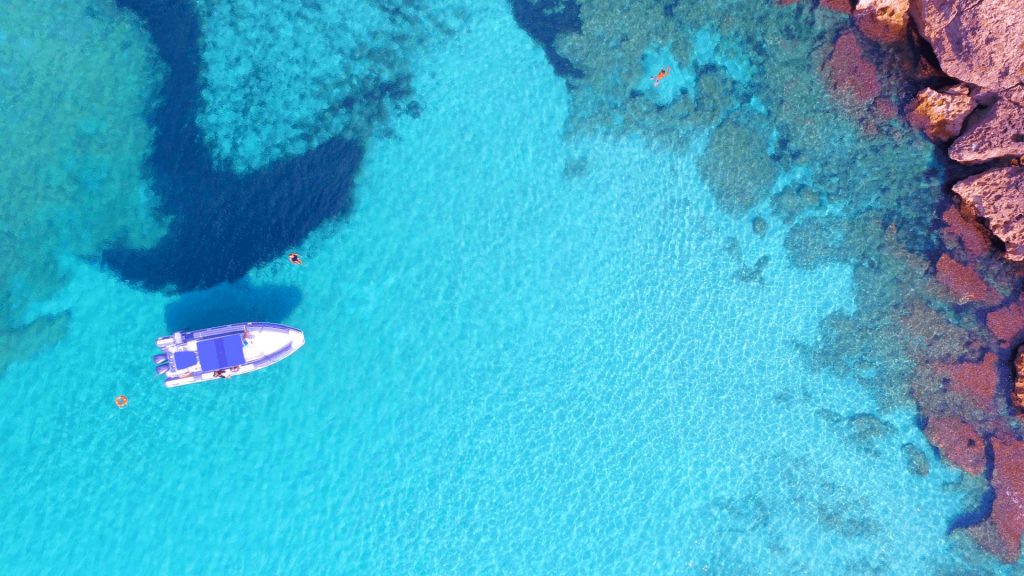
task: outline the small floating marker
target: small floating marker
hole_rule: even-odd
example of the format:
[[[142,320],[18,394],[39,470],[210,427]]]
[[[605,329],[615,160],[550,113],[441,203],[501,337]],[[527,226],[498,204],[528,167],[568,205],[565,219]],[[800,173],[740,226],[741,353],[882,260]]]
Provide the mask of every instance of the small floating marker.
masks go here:
[[[118,408],[124,408],[128,403],[128,398],[124,395],[120,395],[115,398],[115,403]]]
[[[289,260],[292,264],[299,265],[303,263],[300,257],[297,253],[291,253],[287,256]]]

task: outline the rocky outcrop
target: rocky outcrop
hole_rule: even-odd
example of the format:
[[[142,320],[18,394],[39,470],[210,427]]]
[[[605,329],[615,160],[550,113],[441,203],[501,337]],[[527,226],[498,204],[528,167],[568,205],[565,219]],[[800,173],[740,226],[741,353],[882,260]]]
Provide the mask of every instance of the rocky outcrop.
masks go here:
[[[935,264],[935,276],[960,304],[973,303],[984,312],[988,334],[974,333],[962,340],[968,352],[952,362],[930,364],[928,374],[916,379],[910,390],[927,422],[924,433],[947,461],[970,474],[987,478],[995,496],[989,518],[964,530],[979,544],[1009,563],[1019,559],[1024,528],[1024,443],[1006,420],[1006,370],[1001,365],[1024,338],[1024,295],[1005,299],[1023,275],[995,269],[988,257],[995,237],[1003,243],[1005,259],[1024,263],[1024,127],[1024,0],[858,0],[852,15],[858,29],[841,34],[824,68],[827,85],[846,105],[851,102],[885,116],[881,77],[890,92],[888,68],[876,67],[865,54],[876,54],[869,43],[905,43],[876,53],[901,53],[907,62],[900,69],[915,82],[931,83],[905,109],[908,122],[936,143],[951,143],[949,157],[963,164],[982,165],[981,172],[954,185],[953,190],[962,200],[960,208],[950,207],[943,215],[942,237],[947,251]],[[1011,399],[1024,412],[1024,344],[1015,354],[1016,377]],[[818,5],[848,11],[845,0],[819,0]],[[986,457],[986,438],[992,448]],[[955,350],[946,357],[958,358]]]
[[[965,206],[972,214],[986,222],[989,230],[1005,244],[1005,258],[1014,261],[1024,261],[1024,167],[1006,167],[994,169],[966,179],[954,185],[953,190],[963,201]]]
[[[869,38],[882,43],[893,43],[903,40],[907,35],[909,23],[909,8],[910,0],[859,0],[854,11],[855,22],[859,29]]]
[[[949,150],[950,158],[965,165],[1011,160],[1017,165],[1024,154],[1024,35],[1024,0],[909,0],[911,17],[918,34],[930,44],[943,72],[963,83],[942,92],[929,88],[921,90],[907,111],[909,123],[923,130],[932,141],[942,142],[957,137]],[[997,170],[967,180],[955,186],[972,198],[975,214],[987,220],[991,232],[1007,244],[1006,258],[1024,262],[1024,221],[1019,216],[1024,201],[1020,178]],[[974,109],[980,99],[983,108]]]
[[[1015,372],[1014,387],[1011,396],[1013,404],[1018,408],[1024,408],[1024,346],[1017,348],[1014,366],[1015,366]]]
[[[972,84],[999,91],[1024,82],[1024,44],[1021,32],[1024,28],[1024,0],[911,0],[911,12],[917,29],[921,36],[930,43],[943,71],[950,76]]]
[[[961,83],[941,91],[926,87],[918,93],[907,109],[907,118],[911,125],[923,131],[929,139],[935,142],[943,142],[951,140],[960,134],[964,121],[977,105],[967,85]]]
[[[949,150],[949,155],[953,160],[965,164],[977,164],[999,159],[1024,156],[1024,108],[1015,101],[1023,99],[1019,93],[1024,93],[1024,89],[1015,89],[1003,95],[988,109],[982,112],[976,119],[972,117],[969,128],[953,143]]]

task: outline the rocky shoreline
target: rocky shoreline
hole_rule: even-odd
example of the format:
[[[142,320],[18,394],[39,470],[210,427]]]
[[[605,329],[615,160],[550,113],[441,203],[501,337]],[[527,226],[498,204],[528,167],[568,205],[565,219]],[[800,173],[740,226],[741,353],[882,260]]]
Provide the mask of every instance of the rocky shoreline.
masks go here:
[[[947,461],[971,475],[985,478],[992,488],[991,510],[979,510],[982,522],[958,527],[984,548],[1009,563],[1019,560],[1024,529],[1024,440],[1020,431],[1024,420],[1024,297],[1019,289],[1024,273],[1018,264],[1024,262],[1024,0],[814,0],[819,8],[849,14],[854,25],[837,37],[821,77],[839,100],[847,103],[869,135],[894,116],[884,85],[892,82],[866,54],[884,52],[901,54],[904,98],[903,119],[920,130],[968,174],[951,186],[958,203],[944,212],[942,235],[947,249],[934,264],[935,277],[947,290],[955,306],[973,305],[984,320],[984,335],[973,343],[976,361],[965,354],[962,362],[927,366],[919,383],[911,389],[923,418],[925,435]],[[1016,280],[1011,294],[993,288],[988,280],[994,250]],[[794,4],[802,0],[778,0],[779,5]]]

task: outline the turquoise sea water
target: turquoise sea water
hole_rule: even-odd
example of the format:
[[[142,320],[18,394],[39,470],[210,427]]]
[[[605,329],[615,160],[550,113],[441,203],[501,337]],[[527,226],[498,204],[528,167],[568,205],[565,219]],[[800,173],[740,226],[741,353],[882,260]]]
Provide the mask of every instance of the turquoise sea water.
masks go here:
[[[64,318],[65,330],[6,362],[0,453],[4,471],[0,557],[3,573],[144,574],[448,574],[475,573],[557,574],[926,574],[997,570],[993,562],[948,528],[974,502],[980,487],[938,459],[919,429],[911,406],[880,407],[873,392],[850,377],[812,368],[805,351],[820,343],[825,316],[859,309],[853,268],[840,263],[796,267],[785,246],[789,225],[757,203],[767,228],[758,234],[747,211],[724,210],[700,164],[710,136],[700,124],[677,126],[674,146],[641,131],[573,129],[574,97],[503,2],[471,2],[438,10],[444,40],[423,41],[402,62],[417,113],[392,114],[368,135],[348,214],[322,224],[298,247],[304,267],[277,258],[250,271],[241,281],[187,294],[151,292],[127,284],[94,255],[61,243],[47,248],[60,281],[5,312],[24,324],[38,318]],[[152,340],[186,323],[221,320],[225,309],[268,315],[305,330],[308,345],[285,363],[245,378],[166,391],[151,371]],[[154,58],[142,22],[102,1],[93,22],[113,22],[138,45],[138,59]],[[267,155],[303,154],[299,137],[266,127]],[[631,73],[641,86],[669,48],[652,44]],[[251,126],[222,124],[207,138],[258,142]],[[919,449],[931,471],[923,477],[908,470],[907,445]],[[251,148],[241,148],[233,170],[267,161]],[[778,189],[814,166],[779,167]],[[146,179],[131,187],[148,221]],[[108,215],[69,212],[67,227]],[[311,146],[337,135],[327,129],[306,135]],[[722,57],[703,52],[707,39],[692,50],[694,62]],[[154,97],[144,89],[124,98],[143,103]],[[118,393],[130,398],[123,411],[112,404]],[[3,43],[17,42],[16,30],[3,30]],[[847,217],[839,202],[822,211]],[[206,108],[204,122],[225,116]]]

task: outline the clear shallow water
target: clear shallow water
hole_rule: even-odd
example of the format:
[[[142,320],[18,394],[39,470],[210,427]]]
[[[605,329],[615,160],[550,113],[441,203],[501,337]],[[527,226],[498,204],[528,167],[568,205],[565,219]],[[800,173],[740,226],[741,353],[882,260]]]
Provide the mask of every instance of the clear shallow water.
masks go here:
[[[789,264],[783,245],[785,226],[769,216],[766,234],[755,235],[749,220],[721,213],[696,164],[702,134],[692,132],[693,151],[669,150],[642,135],[604,136],[566,131],[571,99],[539,48],[517,27],[506,5],[465,6],[466,24],[447,42],[415,57],[411,82],[421,114],[391,119],[392,136],[369,138],[347,218],[318,228],[298,249],[308,264],[298,269],[279,259],[247,274],[242,284],[179,296],[135,290],[88,259],[58,258],[68,282],[57,295],[26,306],[25,318],[71,310],[67,334],[59,343],[9,366],[0,385],[6,396],[0,451],[7,475],[0,502],[12,520],[3,523],[0,560],[10,573],[525,573],[930,573],[992,568],[960,541],[945,534],[951,520],[970,505],[957,472],[936,460],[908,410],[879,412],[872,395],[854,382],[809,370],[798,349],[820,338],[818,324],[830,311],[855,309],[852,270],[841,265],[798,270]],[[288,362],[245,379],[168,391],[151,374],[152,340],[176,325],[222,318],[225,301],[230,315],[257,314],[304,328],[308,345]],[[909,473],[901,449],[908,442],[924,451],[932,471],[923,478]],[[849,417],[877,412],[889,427]],[[129,408],[116,410],[113,397],[128,394]]]

